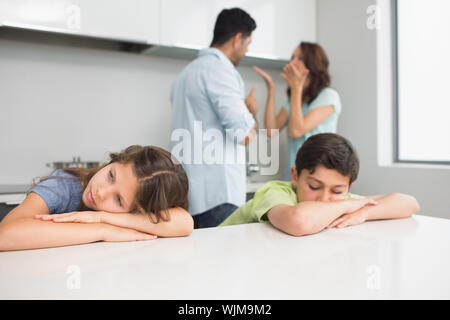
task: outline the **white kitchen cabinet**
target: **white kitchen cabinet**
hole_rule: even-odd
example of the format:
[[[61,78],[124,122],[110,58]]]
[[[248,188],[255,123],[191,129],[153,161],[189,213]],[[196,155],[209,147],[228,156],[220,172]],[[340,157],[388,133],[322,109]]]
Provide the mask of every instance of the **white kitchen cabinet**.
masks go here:
[[[101,0],[0,0],[0,20],[2,25],[21,28],[64,33],[76,34],[85,36],[133,41],[145,43],[159,43],[159,0],[117,0],[113,1]]]
[[[219,12],[224,8],[239,7],[248,12],[256,20],[257,28],[252,36],[252,42],[249,48],[248,56],[265,57],[271,59],[289,60],[292,53],[300,41],[316,41],[316,0],[194,0],[190,1],[176,0],[161,0],[161,16],[160,45],[193,48],[204,48],[209,46],[213,36],[214,23]]]

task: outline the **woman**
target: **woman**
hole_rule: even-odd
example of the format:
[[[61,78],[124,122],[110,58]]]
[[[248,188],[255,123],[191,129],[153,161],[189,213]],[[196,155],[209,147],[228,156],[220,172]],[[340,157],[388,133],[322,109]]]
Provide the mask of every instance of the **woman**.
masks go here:
[[[161,148],[150,146],[143,147],[134,145],[119,153],[111,153],[109,163],[99,168],[87,169],[70,169],[58,170],[35,186],[20,205],[11,211],[0,223],[0,251],[54,247],[87,243],[99,241],[130,241],[154,239],[158,236],[166,237],[185,236],[193,231],[193,219],[187,211],[188,205],[188,179],[181,165],[173,162],[171,154]]]
[[[283,67],[282,77],[286,80],[288,87],[287,93],[288,98],[276,116],[274,105],[275,97],[275,85],[270,75],[257,67],[252,68],[261,75],[265,81],[268,91],[265,114],[265,123],[269,137],[278,132],[273,130],[280,130],[288,125],[288,147],[287,164],[285,170],[285,180],[290,180],[291,167],[295,165],[296,153],[309,136],[324,132],[336,133],[338,118],[341,111],[341,103],[338,93],[330,87],[330,77],[328,71],[329,62],[326,54],[319,44],[305,42],[301,42],[292,55],[290,63]]]

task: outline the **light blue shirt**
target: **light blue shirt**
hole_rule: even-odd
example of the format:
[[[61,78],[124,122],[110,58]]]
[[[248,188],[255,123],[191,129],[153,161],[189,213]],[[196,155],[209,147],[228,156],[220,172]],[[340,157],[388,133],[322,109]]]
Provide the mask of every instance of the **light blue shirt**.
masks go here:
[[[223,203],[230,203],[240,207],[245,203],[246,195],[245,145],[240,144],[255,124],[254,119],[245,104],[244,82],[232,63],[220,50],[213,48],[208,48],[200,51],[198,58],[189,64],[176,79],[172,86],[171,96],[172,112],[171,135],[171,152],[183,165],[189,180],[189,212],[193,215],[201,213]]]
[[[321,133],[336,133],[338,120],[342,108],[340,98],[336,90],[329,87],[322,89],[315,99],[308,104],[303,102],[302,109],[302,113],[304,117],[312,110],[321,107],[333,105],[334,109],[333,113],[316,127],[302,136],[297,138],[289,138],[289,123],[288,126],[287,134],[288,136],[287,140],[288,150],[285,172],[285,180],[290,181],[291,177],[290,171],[292,166],[295,166],[295,160],[298,151],[303,144],[310,136]],[[290,117],[290,104],[288,99],[282,106]]]

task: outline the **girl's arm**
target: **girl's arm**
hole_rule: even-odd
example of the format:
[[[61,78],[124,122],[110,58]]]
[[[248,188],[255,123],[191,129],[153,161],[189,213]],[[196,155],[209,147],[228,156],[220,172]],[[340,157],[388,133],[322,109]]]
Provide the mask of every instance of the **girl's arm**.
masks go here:
[[[344,215],[338,218],[329,225],[328,228],[336,227],[340,228],[361,223],[365,221],[373,220],[402,218],[409,217],[420,210],[419,202],[412,196],[399,193],[394,193],[386,195],[376,196],[369,197],[377,201],[378,205],[373,207],[364,207],[353,213]]]
[[[268,213],[269,220],[273,226],[289,234],[296,236],[302,236],[319,232],[329,225],[332,221],[346,213],[354,212],[366,206],[377,205],[374,200],[368,198],[366,199],[354,199],[330,202],[310,201],[303,201],[294,206],[286,205],[279,205],[272,208]]]
[[[23,203],[11,211],[3,220],[0,224],[0,251],[32,249],[54,247],[89,243],[99,241],[124,241],[147,240],[154,239],[154,236],[139,232],[135,230],[116,227],[108,224],[98,223],[89,225],[73,223],[63,224],[59,224],[48,221],[41,221],[33,218],[35,214],[49,214],[48,208],[44,200],[38,195],[34,193],[30,193],[23,202]]]
[[[146,214],[126,213],[90,212],[75,212],[58,215],[40,215],[36,217],[40,219],[57,222],[70,222],[90,224],[91,223],[104,223],[124,228],[133,229],[142,232],[162,237],[171,237],[188,236],[193,230],[193,218],[187,211],[181,208],[172,208],[167,211],[169,211],[170,221],[161,221],[157,223],[152,222],[150,216]]]

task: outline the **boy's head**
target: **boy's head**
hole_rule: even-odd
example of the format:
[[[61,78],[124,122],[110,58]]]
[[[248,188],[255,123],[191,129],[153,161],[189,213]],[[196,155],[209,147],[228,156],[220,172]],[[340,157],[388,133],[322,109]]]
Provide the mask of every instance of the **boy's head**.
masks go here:
[[[291,168],[291,177],[292,183],[296,190],[299,201],[331,201],[344,200],[352,184],[357,178],[359,167],[359,160],[356,152],[349,141],[343,137],[339,135],[331,133],[324,133],[312,136],[308,138],[299,150],[296,157],[295,166]]]

